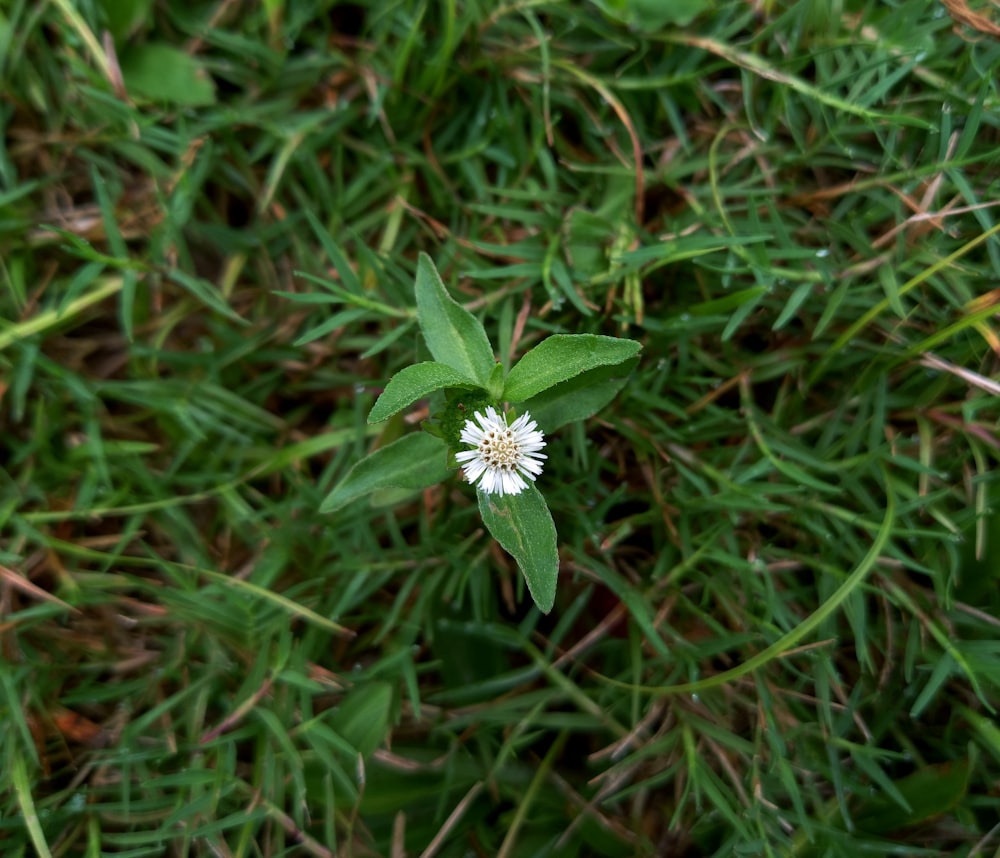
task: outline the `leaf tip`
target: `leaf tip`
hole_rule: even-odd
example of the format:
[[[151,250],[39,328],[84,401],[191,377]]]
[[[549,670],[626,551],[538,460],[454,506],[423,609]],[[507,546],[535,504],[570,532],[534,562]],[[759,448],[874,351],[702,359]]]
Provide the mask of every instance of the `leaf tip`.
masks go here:
[[[554,606],[554,595],[551,600],[547,600],[545,603],[533,597],[535,605],[542,614],[546,615],[550,613]]]

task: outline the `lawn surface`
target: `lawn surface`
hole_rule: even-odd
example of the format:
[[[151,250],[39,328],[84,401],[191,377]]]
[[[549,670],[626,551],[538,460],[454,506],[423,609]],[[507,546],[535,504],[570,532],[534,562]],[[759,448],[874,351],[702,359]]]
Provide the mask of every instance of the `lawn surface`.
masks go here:
[[[934,0],[650,3],[637,0],[427,2],[11,0],[0,7],[0,797],[0,850],[6,856],[725,856],[1000,855],[1000,428],[1000,15],[995,4]],[[560,575],[554,610],[538,613],[513,562],[485,532],[473,489],[457,474],[424,492],[383,491],[322,515],[321,503],[363,455],[419,428],[427,402],[374,426],[365,418],[390,376],[430,355],[415,323],[414,279],[420,251],[432,257],[452,295],[480,318],[505,365],[554,332],[628,336],[644,346],[632,376],[611,405],[550,435],[540,486],[559,532]]]

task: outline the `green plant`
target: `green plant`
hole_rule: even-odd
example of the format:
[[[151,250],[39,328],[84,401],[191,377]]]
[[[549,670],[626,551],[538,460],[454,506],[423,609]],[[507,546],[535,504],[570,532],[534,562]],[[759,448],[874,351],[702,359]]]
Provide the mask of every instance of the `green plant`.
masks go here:
[[[426,254],[420,255],[415,284],[417,320],[433,360],[410,365],[393,376],[369,413],[368,423],[384,422],[424,397],[435,396],[436,410],[422,432],[409,434],[375,451],[356,464],[322,503],[321,512],[334,512],[361,497],[382,489],[423,489],[442,481],[461,462],[469,482],[476,483],[479,508],[486,527],[501,546],[516,559],[534,603],[547,614],[554,605],[559,562],[555,526],[543,496],[533,482],[541,469],[543,435],[573,421],[585,420],[613,399],[627,379],[642,345],[632,340],[593,334],[551,335],[525,354],[508,374],[497,360],[483,324],[449,295],[434,264]],[[504,403],[516,408],[498,414]]]

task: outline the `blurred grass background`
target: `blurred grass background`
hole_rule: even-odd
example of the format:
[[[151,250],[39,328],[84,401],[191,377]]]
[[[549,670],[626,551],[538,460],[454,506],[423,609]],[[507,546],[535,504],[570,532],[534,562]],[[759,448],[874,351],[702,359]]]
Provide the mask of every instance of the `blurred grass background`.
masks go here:
[[[1000,44],[996,4],[929,0],[446,2],[10,0],[0,8],[0,771],[0,842],[5,856],[401,856],[1000,855],[1000,514],[997,510]],[[480,316],[506,362],[552,332],[599,332],[642,340],[642,361],[618,400],[599,414],[552,437],[541,482],[560,534],[561,577],[555,611],[543,617],[533,609],[513,564],[484,534],[471,489],[458,478],[418,496],[396,495],[321,516],[318,504],[360,456],[408,430],[403,420],[368,428],[365,415],[388,376],[427,354],[416,328],[411,283],[419,250],[431,254],[455,296]]]

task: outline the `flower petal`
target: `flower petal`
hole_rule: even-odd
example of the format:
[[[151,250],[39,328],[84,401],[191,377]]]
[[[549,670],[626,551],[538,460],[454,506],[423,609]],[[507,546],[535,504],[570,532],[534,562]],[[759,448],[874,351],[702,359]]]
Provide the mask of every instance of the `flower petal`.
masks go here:
[[[517,495],[530,485],[524,478],[534,481],[541,472],[546,455],[540,452],[546,445],[544,435],[526,412],[509,424],[506,415],[500,415],[494,407],[488,405],[483,412],[475,412],[472,419],[467,420],[460,433],[461,442],[473,448],[455,454],[455,460],[462,464],[465,478],[483,492],[500,495]]]

